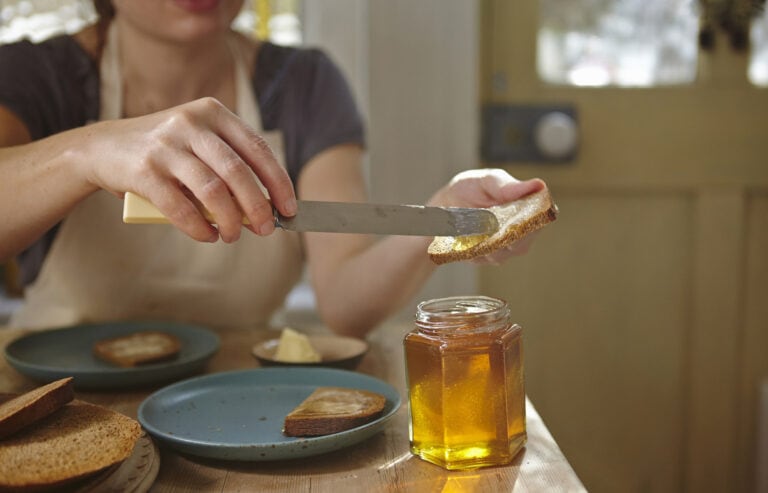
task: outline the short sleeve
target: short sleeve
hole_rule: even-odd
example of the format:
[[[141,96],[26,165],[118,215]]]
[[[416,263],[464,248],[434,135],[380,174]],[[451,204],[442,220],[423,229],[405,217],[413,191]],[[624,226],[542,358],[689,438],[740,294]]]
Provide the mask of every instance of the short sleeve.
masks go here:
[[[98,114],[97,77],[93,64],[71,38],[62,36],[37,44],[26,41],[0,46],[0,104],[8,108],[22,120],[35,140],[72,128],[83,125]]]
[[[267,70],[261,73],[261,83],[256,85],[263,123],[266,130],[278,129],[282,131],[285,146],[288,171],[295,183],[301,170],[314,156],[331,147],[343,144],[365,145],[364,124],[355,102],[351,89],[339,69],[325,53],[317,49],[303,49],[279,47],[272,45],[264,45],[265,50],[257,66]]]
[[[314,82],[308,91],[306,111],[301,117],[307,129],[307,138],[300,157],[305,162],[326,149],[335,145],[353,143],[364,144],[363,124],[350,89],[345,79],[335,64],[324,54],[318,51],[316,55],[316,66],[314,76]]]

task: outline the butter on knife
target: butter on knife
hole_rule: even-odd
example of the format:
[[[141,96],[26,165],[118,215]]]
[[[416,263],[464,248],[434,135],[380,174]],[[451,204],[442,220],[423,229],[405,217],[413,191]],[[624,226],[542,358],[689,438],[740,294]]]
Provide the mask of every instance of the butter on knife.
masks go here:
[[[123,213],[123,222],[127,224],[167,224],[170,222],[157,207],[146,199],[134,193],[128,192],[124,196]],[[202,204],[197,203],[198,207],[203,213],[204,217],[211,222],[215,222],[211,213],[202,206]],[[244,217],[243,220],[244,224],[248,224],[248,219]]]

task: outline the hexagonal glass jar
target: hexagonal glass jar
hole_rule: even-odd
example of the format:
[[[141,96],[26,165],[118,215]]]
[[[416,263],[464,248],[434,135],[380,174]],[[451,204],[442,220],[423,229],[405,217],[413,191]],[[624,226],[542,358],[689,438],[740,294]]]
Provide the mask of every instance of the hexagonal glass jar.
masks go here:
[[[467,469],[510,463],[526,443],[525,401],[522,342],[522,328],[512,322],[508,305],[503,300],[482,296],[438,298],[418,304],[414,329],[404,337],[409,406],[411,452],[421,458],[450,470]]]

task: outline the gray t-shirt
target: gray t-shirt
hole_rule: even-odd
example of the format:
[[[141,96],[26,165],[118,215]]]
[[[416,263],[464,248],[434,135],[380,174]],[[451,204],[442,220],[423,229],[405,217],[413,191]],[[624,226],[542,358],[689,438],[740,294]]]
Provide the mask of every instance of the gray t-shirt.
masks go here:
[[[265,42],[259,50],[252,76],[253,86],[262,118],[262,126],[266,131],[280,130],[283,136],[287,169],[295,184],[303,167],[311,158],[327,148],[341,144],[364,144],[364,127],[349,87],[337,67],[322,51],[315,49],[284,47]],[[59,36],[40,43],[26,41],[0,46],[0,104],[15,113],[26,125],[33,139],[37,140],[97,120],[99,113],[99,67],[71,36]],[[35,279],[58,228],[54,228],[19,256],[22,283],[26,285]]]

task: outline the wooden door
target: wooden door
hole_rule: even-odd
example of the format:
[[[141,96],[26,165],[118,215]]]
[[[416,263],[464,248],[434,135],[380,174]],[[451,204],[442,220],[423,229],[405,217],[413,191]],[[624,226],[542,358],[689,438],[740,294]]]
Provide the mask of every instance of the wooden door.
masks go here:
[[[755,440],[759,384],[768,374],[768,90],[751,85],[746,78],[748,54],[735,52],[720,38],[713,52],[700,52],[697,79],[690,84],[643,88],[582,88],[544,83],[537,74],[536,49],[538,2],[486,0],[481,3],[481,105],[572,105],[576,110],[581,142],[575,159],[568,163],[486,162],[488,166],[503,166],[519,178],[538,176],[547,180],[562,211],[558,221],[542,232],[530,255],[502,266],[480,269],[480,292],[508,299],[525,332],[527,391],[588,490],[598,492],[753,491],[756,473]]]

